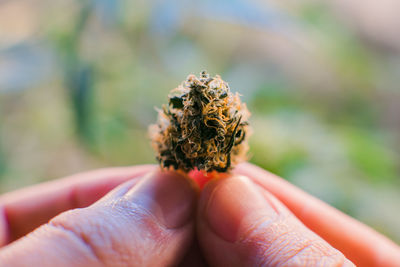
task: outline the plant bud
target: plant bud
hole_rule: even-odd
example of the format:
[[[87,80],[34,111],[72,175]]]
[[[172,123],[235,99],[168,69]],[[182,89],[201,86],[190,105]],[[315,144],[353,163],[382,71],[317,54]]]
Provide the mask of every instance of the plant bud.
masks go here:
[[[208,172],[214,171],[221,172],[229,171],[235,163],[246,160],[248,148],[247,140],[249,132],[248,118],[250,114],[245,104],[241,102],[238,94],[230,91],[228,84],[217,75],[213,78],[204,70],[198,79],[195,75],[189,75],[186,81],[170,92],[168,105],[164,105],[158,112],[158,122],[149,128],[152,144],[157,154],[156,157],[162,167],[178,169],[186,172],[196,169]]]

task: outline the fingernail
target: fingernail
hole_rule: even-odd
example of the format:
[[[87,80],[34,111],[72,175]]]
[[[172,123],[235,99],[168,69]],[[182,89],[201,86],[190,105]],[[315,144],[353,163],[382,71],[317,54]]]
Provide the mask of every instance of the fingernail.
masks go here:
[[[125,195],[132,201],[143,207],[157,218],[161,224],[165,225],[168,228],[177,228],[187,223],[194,213],[196,196],[196,190],[191,180],[187,177],[176,172],[164,171],[158,171],[145,178]]]
[[[259,219],[263,215],[266,220],[276,214],[275,209],[261,194],[254,184],[247,177],[241,176],[236,176],[219,180],[210,186],[210,192],[205,192],[205,198],[208,198],[204,212],[205,218],[213,232],[225,240],[230,242],[234,242],[240,239],[240,234],[252,225],[255,219]],[[206,191],[208,190],[206,185]]]

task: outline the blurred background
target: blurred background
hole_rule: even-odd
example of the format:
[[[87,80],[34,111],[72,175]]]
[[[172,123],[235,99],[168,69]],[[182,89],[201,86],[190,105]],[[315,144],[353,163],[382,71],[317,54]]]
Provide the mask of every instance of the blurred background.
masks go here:
[[[147,127],[156,120],[155,108],[165,102],[167,94],[190,74],[197,74],[206,68],[212,75],[219,74],[230,84],[232,91],[240,91],[252,114],[251,161],[283,177],[301,188],[371,226],[400,243],[400,21],[400,0],[331,0],[263,1],[229,0],[179,1],[143,0],[128,1],[116,0],[0,0],[0,193],[93,168],[156,162],[147,135]]]

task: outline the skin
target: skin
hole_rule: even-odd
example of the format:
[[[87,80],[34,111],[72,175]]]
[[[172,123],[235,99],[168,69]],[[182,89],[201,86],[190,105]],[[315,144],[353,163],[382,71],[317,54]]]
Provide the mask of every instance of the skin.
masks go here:
[[[302,191],[284,180],[253,165],[246,163],[238,166],[229,177],[213,179],[200,191],[196,184],[186,176],[177,172],[162,172],[152,165],[105,169],[84,173],[23,189],[0,196],[0,262],[5,266],[206,266],[352,266],[400,266],[400,248],[390,240],[357,221]]]

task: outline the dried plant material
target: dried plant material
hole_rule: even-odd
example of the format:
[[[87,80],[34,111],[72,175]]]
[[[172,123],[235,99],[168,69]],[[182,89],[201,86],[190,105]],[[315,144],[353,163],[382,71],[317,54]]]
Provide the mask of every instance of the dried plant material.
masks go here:
[[[159,111],[157,124],[151,125],[149,130],[153,146],[157,154],[157,159],[162,167],[179,169],[187,172],[196,168],[208,172],[214,171],[223,172],[229,171],[233,165],[246,159],[248,149],[247,140],[249,129],[248,123],[249,113],[245,104],[241,102],[238,94],[231,93],[228,84],[217,75],[213,79],[207,72],[203,71],[198,79],[195,75],[189,75],[186,81],[170,92],[168,105],[164,105]]]

